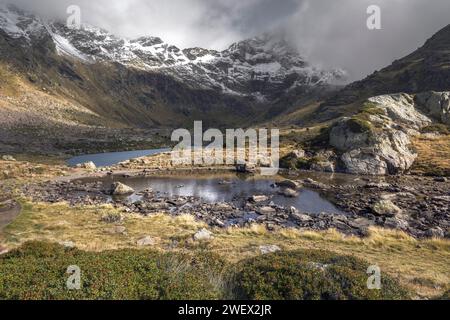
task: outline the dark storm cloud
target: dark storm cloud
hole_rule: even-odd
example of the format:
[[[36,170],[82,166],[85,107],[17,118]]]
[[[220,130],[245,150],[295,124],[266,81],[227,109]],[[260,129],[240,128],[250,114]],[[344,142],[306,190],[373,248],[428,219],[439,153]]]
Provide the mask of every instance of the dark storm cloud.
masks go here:
[[[129,37],[135,37],[143,35],[154,35],[182,47],[200,46],[210,48],[222,49],[235,41],[260,34],[267,31],[285,31],[288,36],[311,61],[325,66],[340,67],[347,69],[353,79],[360,78],[413,51],[438,30],[450,23],[450,0],[444,0],[198,0],[20,0],[9,0],[19,6],[53,17],[66,18],[66,7],[72,4],[80,5],[83,21],[102,27],[118,35]],[[369,31],[366,26],[366,8],[374,3],[382,8],[382,30]]]

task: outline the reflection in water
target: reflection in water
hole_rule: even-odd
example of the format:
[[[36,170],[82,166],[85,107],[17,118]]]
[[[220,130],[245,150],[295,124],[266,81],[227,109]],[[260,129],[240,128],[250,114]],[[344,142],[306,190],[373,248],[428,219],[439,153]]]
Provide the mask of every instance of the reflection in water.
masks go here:
[[[247,199],[254,195],[269,195],[275,204],[286,207],[294,207],[303,212],[314,214],[318,214],[324,212],[328,213],[343,214],[343,212],[338,209],[331,203],[312,190],[304,189],[300,190],[298,197],[292,198],[287,198],[278,194],[279,189],[273,185],[279,179],[257,178],[252,177],[244,179],[238,177],[234,175],[229,175],[225,177],[221,176],[197,177],[161,177],[139,178],[114,178],[114,181],[119,181],[128,185],[138,192],[151,188],[155,192],[165,197],[191,196],[199,198],[208,203],[225,202],[234,202],[240,205],[244,204]],[[104,181],[107,185],[113,181]],[[130,199],[134,200],[138,198],[134,196]]]

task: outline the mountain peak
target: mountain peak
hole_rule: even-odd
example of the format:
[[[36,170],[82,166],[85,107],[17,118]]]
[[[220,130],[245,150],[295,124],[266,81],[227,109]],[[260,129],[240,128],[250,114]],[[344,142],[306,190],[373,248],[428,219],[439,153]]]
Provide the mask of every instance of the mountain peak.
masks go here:
[[[323,70],[309,64],[303,56],[286,40],[282,34],[268,33],[232,44],[227,50],[219,51],[197,48],[182,49],[165,42],[161,38],[153,36],[145,36],[130,40],[116,36],[105,30],[86,24],[79,29],[68,27],[60,21],[44,22],[38,18],[12,7],[0,8],[0,26],[10,37],[30,39],[31,35],[42,34],[52,38],[58,54],[87,63],[103,63],[114,62],[133,68],[151,72],[158,72],[175,78],[192,87],[217,90],[230,94],[245,96],[253,96],[259,99],[276,99],[281,94],[297,88],[312,87],[333,84],[345,78],[345,73],[339,70]]]

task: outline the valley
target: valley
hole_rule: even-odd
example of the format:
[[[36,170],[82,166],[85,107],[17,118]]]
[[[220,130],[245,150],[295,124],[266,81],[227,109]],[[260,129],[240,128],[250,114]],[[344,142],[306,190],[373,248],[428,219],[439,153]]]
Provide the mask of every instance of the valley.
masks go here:
[[[0,299],[310,299],[448,299],[450,277],[450,26],[438,31],[418,50],[360,81],[348,84],[346,70],[316,67],[282,36],[268,33],[232,44],[227,49],[179,48],[151,35],[128,40],[88,24],[74,30],[59,21],[46,20],[12,6],[0,7]],[[176,163],[172,154],[172,133],[179,128],[195,134],[195,122],[202,120],[204,130],[215,127],[220,133],[230,128],[257,129],[280,129],[280,167],[277,176],[261,176],[260,169],[268,168],[268,159],[258,159],[257,164],[224,164]],[[66,261],[86,267],[88,276],[84,290],[69,292],[64,288]],[[367,267],[377,265],[383,271],[383,290],[366,289]],[[243,155],[250,153],[245,144]]]

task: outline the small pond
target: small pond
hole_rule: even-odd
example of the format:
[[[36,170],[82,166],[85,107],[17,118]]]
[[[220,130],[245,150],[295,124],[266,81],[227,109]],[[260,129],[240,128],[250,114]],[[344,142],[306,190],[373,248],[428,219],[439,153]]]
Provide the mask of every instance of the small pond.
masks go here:
[[[153,155],[169,151],[169,149],[151,149],[147,150],[139,150],[119,152],[114,152],[94,154],[90,154],[78,156],[72,158],[67,161],[68,166],[74,166],[88,162],[92,161],[97,167],[111,166],[130,159]]]

